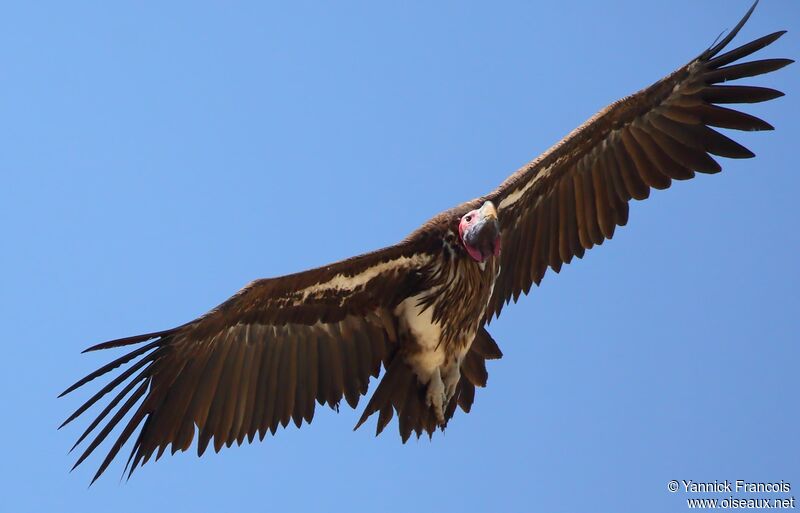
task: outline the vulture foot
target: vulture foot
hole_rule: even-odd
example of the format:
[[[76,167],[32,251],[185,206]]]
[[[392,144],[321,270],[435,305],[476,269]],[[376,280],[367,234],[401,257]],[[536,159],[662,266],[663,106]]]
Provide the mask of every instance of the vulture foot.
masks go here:
[[[446,394],[445,384],[442,380],[440,370],[437,368],[432,374],[427,388],[426,403],[428,406],[433,407],[438,424],[442,425],[445,423],[444,412],[445,405],[447,404],[448,398]]]

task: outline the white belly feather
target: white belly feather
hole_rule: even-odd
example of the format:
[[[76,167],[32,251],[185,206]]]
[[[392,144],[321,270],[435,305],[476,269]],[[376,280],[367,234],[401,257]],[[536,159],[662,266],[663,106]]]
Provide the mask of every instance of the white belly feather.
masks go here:
[[[420,351],[407,355],[407,362],[412,368],[422,383],[427,383],[434,371],[445,364],[445,351],[444,344],[440,344],[441,327],[432,320],[433,308],[424,308],[418,304],[422,296],[413,296],[406,299],[397,306],[395,312],[402,325],[407,329],[419,345]]]

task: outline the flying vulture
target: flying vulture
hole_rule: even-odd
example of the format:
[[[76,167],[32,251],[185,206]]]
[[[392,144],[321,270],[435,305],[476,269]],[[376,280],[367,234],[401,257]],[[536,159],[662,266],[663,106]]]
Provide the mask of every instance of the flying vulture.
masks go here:
[[[754,153],[711,127],[744,130],[769,130],[774,127],[761,119],[720,105],[769,101],[784,94],[771,88],[727,84],[734,80],[773,72],[794,61],[787,59],[740,60],[776,41],[785,31],[776,32],[723,52],[754,10],[755,4],[727,36],[682,67],[648,87],[605,108],[537,158],[514,173],[492,192],[436,215],[396,245],[325,266],[285,276],[253,281],[225,302],[196,319],[175,328],[113,340],[90,347],[86,352],[135,345],[134,349],[74,383],[62,396],[119,367],[120,372],[64,421],[65,426],[112,391],[111,399],[78,439],[73,449],[98,430],[74,465],[82,463],[130,413],[93,480],[98,478],[133,434],[135,439],[126,467],[129,476],[155,454],[157,460],[170,445],[172,453],[188,450],[198,431],[197,453],[201,456],[213,440],[214,451],[276,432],[279,426],[312,422],[317,404],[338,409],[342,397],[353,409],[368,391],[371,378],[383,374],[355,428],[377,413],[377,434],[397,415],[401,440],[445,428],[457,409],[470,412],[476,388],[487,385],[485,361],[503,356],[485,326],[509,302],[539,284],[549,267],[555,271],[613,236],[616,228],[627,223],[630,199],[647,199],[652,188],[667,189],[674,180],[687,180],[699,173],[718,173],[722,168],[712,156],[749,159]]]

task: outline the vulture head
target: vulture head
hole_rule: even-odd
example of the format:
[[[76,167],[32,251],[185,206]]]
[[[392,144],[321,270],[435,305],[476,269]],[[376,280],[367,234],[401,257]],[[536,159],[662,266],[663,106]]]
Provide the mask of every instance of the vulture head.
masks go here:
[[[500,252],[500,227],[496,210],[492,202],[486,201],[480,208],[470,211],[461,218],[459,225],[459,237],[469,255],[477,262],[483,262],[492,255],[497,256]]]

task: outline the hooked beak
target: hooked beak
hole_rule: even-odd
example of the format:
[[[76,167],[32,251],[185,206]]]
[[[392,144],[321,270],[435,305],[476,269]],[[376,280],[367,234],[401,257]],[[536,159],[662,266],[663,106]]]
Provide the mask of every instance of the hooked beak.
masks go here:
[[[464,241],[470,251],[469,252],[472,257],[479,262],[483,262],[492,255],[497,256],[500,251],[500,227],[496,210],[493,204],[487,201],[478,211],[479,219],[464,235]]]

